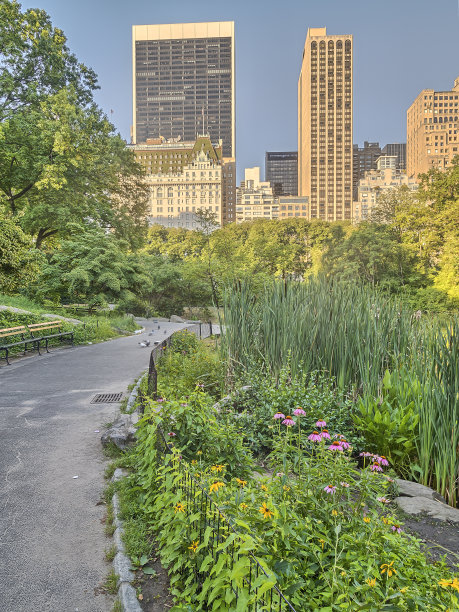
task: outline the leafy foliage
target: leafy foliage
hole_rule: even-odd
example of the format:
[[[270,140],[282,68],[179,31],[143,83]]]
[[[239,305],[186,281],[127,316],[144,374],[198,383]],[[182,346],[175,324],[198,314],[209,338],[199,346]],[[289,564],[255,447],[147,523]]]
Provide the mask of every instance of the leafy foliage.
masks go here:
[[[13,293],[35,280],[39,276],[40,267],[43,263],[43,259],[41,255],[33,250],[31,240],[21,229],[17,224],[10,220],[0,218],[0,292]]]

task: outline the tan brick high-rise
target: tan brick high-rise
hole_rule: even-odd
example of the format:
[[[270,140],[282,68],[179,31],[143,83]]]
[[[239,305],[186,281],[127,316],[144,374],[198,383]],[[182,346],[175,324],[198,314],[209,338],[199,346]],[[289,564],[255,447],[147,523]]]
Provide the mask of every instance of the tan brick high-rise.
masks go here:
[[[453,158],[458,154],[459,140],[459,76],[451,91],[435,91],[431,89],[426,89],[421,92],[407,111],[407,173],[409,177],[417,179],[420,173],[424,173],[433,168],[441,170],[447,169]]]
[[[298,171],[299,195],[309,197],[311,218],[319,218],[329,220],[351,219],[352,213],[353,118],[353,35],[337,35],[327,36],[325,28],[310,28],[307,34],[298,86]]]

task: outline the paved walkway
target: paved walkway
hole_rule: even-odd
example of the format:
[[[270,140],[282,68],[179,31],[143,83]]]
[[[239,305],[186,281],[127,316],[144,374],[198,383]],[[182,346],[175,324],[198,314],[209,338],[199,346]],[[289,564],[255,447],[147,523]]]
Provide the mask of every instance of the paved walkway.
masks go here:
[[[118,404],[90,404],[92,397],[99,392],[125,392],[127,387],[148,365],[150,349],[138,346],[140,339],[163,340],[174,331],[183,328],[184,324],[160,322],[161,329],[150,321],[142,321],[148,331],[155,330],[153,337],[142,334],[93,345],[57,350],[41,357],[35,355],[0,368],[0,612],[107,612],[112,609],[111,601],[97,590],[111,568],[104,560],[104,550],[112,544],[104,535],[104,507],[97,505],[104,487],[104,461],[100,440],[103,424],[112,420],[118,409]]]

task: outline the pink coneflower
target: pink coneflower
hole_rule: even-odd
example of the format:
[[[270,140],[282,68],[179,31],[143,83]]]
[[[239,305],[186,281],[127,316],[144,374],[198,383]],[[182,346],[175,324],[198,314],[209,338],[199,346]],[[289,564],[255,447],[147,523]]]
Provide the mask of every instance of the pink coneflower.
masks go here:
[[[282,422],[282,424],[286,425],[287,427],[295,425],[295,421],[293,420],[291,416],[287,416]]]
[[[274,416],[273,415],[273,419],[285,419],[285,415],[284,414],[280,412],[276,412]]]
[[[374,462],[370,467],[371,471],[375,471],[382,472],[383,470],[381,466],[380,466],[378,462]]]
[[[336,486],[331,485],[327,485],[323,490],[328,494],[334,494],[336,490]]]
[[[314,442],[320,441],[322,437],[321,436],[319,432],[315,431],[313,433],[308,436],[308,439]]]
[[[351,486],[346,482],[340,482],[340,485],[345,488],[349,488]]]
[[[300,406],[293,411],[293,414],[296,416],[302,416],[306,415],[306,413]]]
[[[323,429],[320,434],[322,438],[330,439],[330,435],[326,429]]]
[[[346,449],[350,448],[350,444],[347,441],[343,436],[340,436],[339,441],[339,442],[343,448],[344,449]]]
[[[318,427],[322,428],[326,427],[326,422],[323,420],[318,420],[316,423],[316,427]]]
[[[362,452],[358,455],[361,457],[373,457],[373,454],[368,452]]]
[[[177,436],[175,435],[177,434],[173,432],[169,432],[168,435],[168,436],[173,437]]]
[[[343,451],[343,446],[342,446],[340,441],[334,441],[328,448],[329,450],[336,451]]]
[[[390,478],[392,477],[386,476],[386,480],[391,483],[395,482],[394,481],[394,479]]]
[[[161,397],[159,398],[158,399],[157,397],[156,402],[161,403],[167,400],[165,399],[167,398]]]
[[[390,500],[384,497],[377,497],[377,501],[379,501],[381,503],[385,504],[389,504],[390,502]]]
[[[389,463],[386,457],[384,456],[380,456],[378,459],[379,463],[383,466],[389,466]]]
[[[397,533],[402,533],[402,530],[400,526],[396,524],[395,524],[391,526],[391,530]]]
[[[180,404],[183,408],[184,407],[188,406],[188,403],[182,403]]]

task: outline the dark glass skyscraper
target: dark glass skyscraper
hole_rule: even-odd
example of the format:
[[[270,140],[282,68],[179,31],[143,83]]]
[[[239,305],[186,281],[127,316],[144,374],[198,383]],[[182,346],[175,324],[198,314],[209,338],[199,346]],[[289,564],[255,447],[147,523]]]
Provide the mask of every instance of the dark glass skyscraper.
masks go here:
[[[187,141],[194,141],[198,134],[209,134],[212,142],[223,141],[223,157],[234,157],[235,143],[234,43],[234,22],[212,22],[206,23],[172,24],[133,26],[133,119],[132,140],[135,144],[144,142],[149,138],[176,138]]]
[[[265,180],[270,182],[273,189],[274,196],[286,195],[290,195],[294,196],[298,195],[298,154],[295,150],[294,152],[266,152],[265,159]]]

